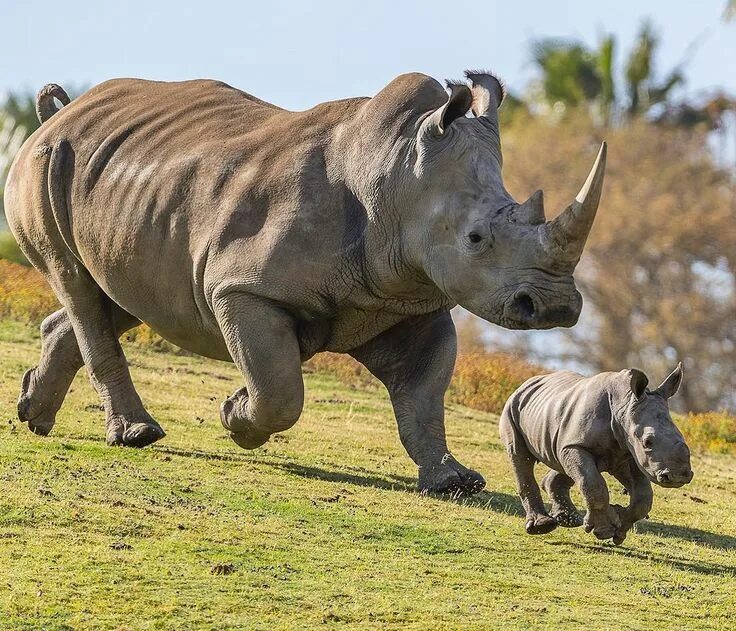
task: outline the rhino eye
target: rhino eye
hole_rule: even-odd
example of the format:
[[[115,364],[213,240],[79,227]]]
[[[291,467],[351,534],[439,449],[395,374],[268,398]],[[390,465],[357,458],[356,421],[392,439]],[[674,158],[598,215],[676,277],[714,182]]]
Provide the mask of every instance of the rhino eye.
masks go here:
[[[479,243],[482,239],[482,236],[476,232],[471,232],[468,236],[469,239],[471,243],[475,244]]]
[[[645,449],[650,449],[653,447],[654,443],[654,439],[653,435],[649,434],[644,437],[643,441],[643,445]]]

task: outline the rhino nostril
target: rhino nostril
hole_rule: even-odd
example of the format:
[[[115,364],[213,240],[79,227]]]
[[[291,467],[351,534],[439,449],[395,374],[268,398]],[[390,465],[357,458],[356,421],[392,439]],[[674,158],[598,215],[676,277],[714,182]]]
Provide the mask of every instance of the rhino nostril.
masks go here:
[[[522,293],[516,296],[516,304],[519,312],[524,319],[530,320],[535,316],[535,310],[534,303],[531,297],[527,293]]]
[[[656,476],[657,477],[657,481],[661,483],[667,483],[671,482],[671,476],[669,470],[663,470],[665,471],[658,472]]]

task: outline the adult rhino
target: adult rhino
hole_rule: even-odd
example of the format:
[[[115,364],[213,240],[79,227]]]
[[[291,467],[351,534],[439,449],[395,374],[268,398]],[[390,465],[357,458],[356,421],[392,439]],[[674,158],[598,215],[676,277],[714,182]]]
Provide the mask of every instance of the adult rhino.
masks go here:
[[[541,190],[519,205],[504,188],[497,110],[505,94],[500,82],[489,73],[467,72],[469,84],[449,83],[450,95],[431,77],[416,73],[399,76],[373,97],[328,102],[303,112],[286,111],[218,81],[202,80],[170,83],[125,79],[107,81],[72,101],[53,83],[38,94],[38,114],[43,124],[21,149],[11,170],[4,197],[8,222],[24,253],[48,281],[64,307],[42,323],[42,351],[39,365],[24,375],[18,414],[36,434],[48,434],[75,373],[85,364],[105,407],[107,443],[143,447],[163,437],[165,432],[147,412],[132,383],[118,337],[143,321],[178,346],[208,357],[236,362],[246,383],[221,405],[221,421],[237,445],[252,450],[296,423],[303,406],[302,362],[319,351],[349,353],[386,384],[394,407],[402,443],[419,468],[420,490],[474,492],[483,487],[484,479],[449,455],[445,437],[443,399],[456,359],[456,336],[449,310],[458,303],[484,319],[507,328],[539,329],[576,324],[582,303],[572,277],[596,212],[602,186],[606,149],[603,145],[581,193],[555,221],[545,222]],[[57,113],[54,96],[66,105]]]

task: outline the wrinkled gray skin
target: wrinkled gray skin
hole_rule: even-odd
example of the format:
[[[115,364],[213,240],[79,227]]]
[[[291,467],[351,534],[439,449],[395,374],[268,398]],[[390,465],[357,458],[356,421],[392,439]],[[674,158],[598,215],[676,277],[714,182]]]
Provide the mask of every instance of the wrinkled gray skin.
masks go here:
[[[621,544],[635,522],[647,516],[652,506],[652,483],[665,487],[679,487],[691,481],[690,452],[681,433],[671,419],[667,400],[677,392],[683,376],[681,363],[656,390],[647,390],[648,379],[641,371],[634,369],[603,373],[587,378],[573,372],[564,371],[535,377],[524,383],[507,401],[500,422],[500,432],[511,461],[526,514],[526,529],[529,534],[544,534],[560,526],[573,527],[583,525],[599,539],[612,539],[617,544]],[[628,491],[630,502],[628,507],[610,506],[608,488],[600,472],[610,472]],[[532,470],[538,461],[552,469],[541,484],[552,500],[551,515],[547,513]],[[570,488],[577,483],[588,507],[584,521],[570,499]]]
[[[401,440],[418,467],[420,489],[473,492],[483,487],[484,479],[449,455],[445,437],[443,399],[455,362],[456,338],[449,311],[456,303],[503,327],[524,329],[574,325],[582,305],[572,277],[598,206],[605,162],[604,145],[581,193],[555,221],[545,222],[541,192],[519,205],[502,186],[497,110],[504,94],[498,80],[485,73],[468,73],[470,85],[452,84],[450,97],[437,81],[420,73],[399,76],[374,97],[324,103],[302,113],[283,110],[220,82],[205,80],[169,83],[121,78],[101,84],[58,111],[52,98],[68,101],[62,89],[51,84],[38,95],[38,110],[43,126],[23,145],[10,172],[4,196],[8,222],[24,253],[50,284],[64,307],[42,323],[42,359],[23,379],[18,414],[38,434],[48,434],[74,375],[84,363],[105,406],[108,443],[141,447],[160,439],[165,433],[145,409],[131,381],[118,336],[144,321],[171,342],[204,356],[236,362],[245,384],[221,405],[221,422],[239,446],[253,449],[296,423],[303,406],[302,362],[319,351],[349,352],[385,383],[395,409]]]

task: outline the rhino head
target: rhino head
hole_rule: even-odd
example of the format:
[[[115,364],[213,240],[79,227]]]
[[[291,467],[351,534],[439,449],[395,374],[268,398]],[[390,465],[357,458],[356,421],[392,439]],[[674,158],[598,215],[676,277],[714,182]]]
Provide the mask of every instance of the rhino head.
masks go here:
[[[511,329],[544,329],[560,326],[570,327],[577,322],[583,303],[571,275],[580,257],[597,210],[603,182],[606,158],[606,144],[602,145],[589,176],[579,194],[559,216],[550,222],[545,219],[542,191],[538,191],[523,203],[516,202],[506,190],[502,178],[502,158],[497,111],[504,97],[504,90],[498,79],[487,73],[466,72],[471,84],[449,83],[450,99],[437,82],[429,79],[443,94],[443,104],[418,116],[411,132],[411,150],[406,160],[411,175],[400,183],[406,194],[400,199],[405,248],[414,263],[450,300],[486,320]],[[465,116],[471,109],[473,117]]]
[[[674,423],[669,412],[668,401],[678,390],[683,378],[682,364],[678,364],[669,376],[654,391],[647,390],[648,378],[644,373],[636,369],[623,370],[620,374],[620,401],[615,414],[617,427],[613,428],[619,442],[626,444],[640,470],[653,482],[664,487],[680,487],[690,482],[693,477],[690,460],[690,451],[680,431]]]

